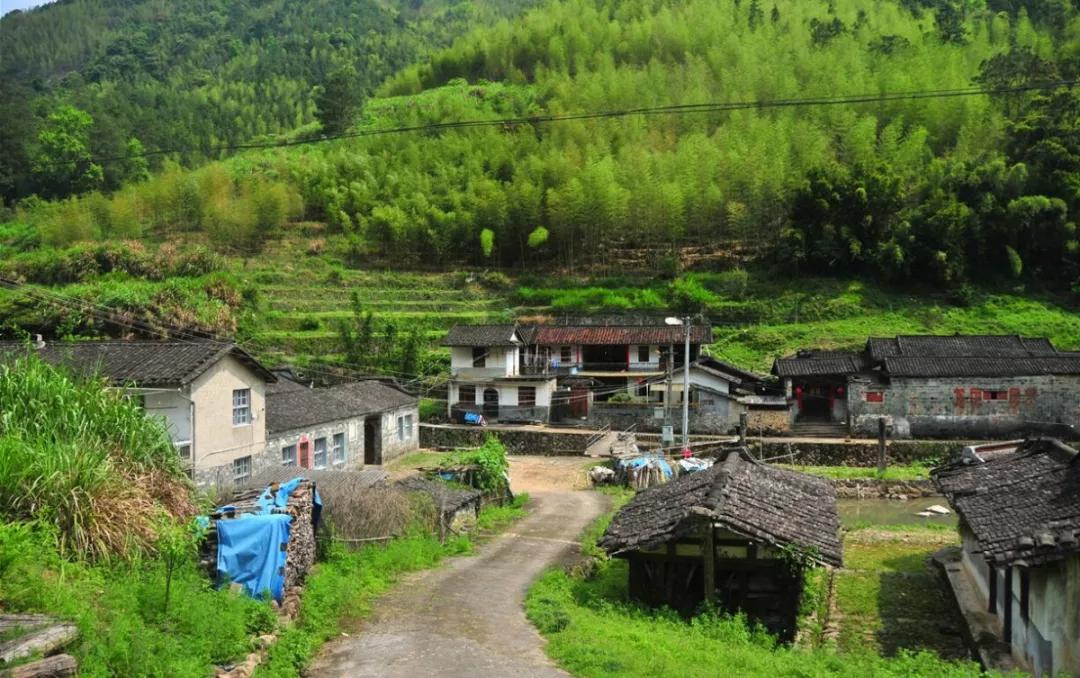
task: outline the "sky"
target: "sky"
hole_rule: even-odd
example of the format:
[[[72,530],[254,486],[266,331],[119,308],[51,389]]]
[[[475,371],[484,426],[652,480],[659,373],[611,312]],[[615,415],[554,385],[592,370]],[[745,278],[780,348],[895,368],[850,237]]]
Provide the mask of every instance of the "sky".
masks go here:
[[[19,9],[28,9],[40,5],[45,4],[50,0],[0,0],[0,15],[6,14],[11,11]]]

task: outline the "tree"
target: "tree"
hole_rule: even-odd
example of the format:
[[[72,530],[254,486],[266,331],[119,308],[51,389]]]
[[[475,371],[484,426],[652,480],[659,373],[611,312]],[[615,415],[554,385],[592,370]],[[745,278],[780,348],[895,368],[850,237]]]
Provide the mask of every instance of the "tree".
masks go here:
[[[358,80],[356,70],[351,66],[335,69],[315,90],[316,117],[321,124],[323,135],[336,135],[346,130],[352,122],[361,104],[361,96],[357,84]]]
[[[55,198],[89,191],[98,187],[103,179],[102,167],[92,161],[90,146],[90,132],[93,126],[93,119],[88,113],[69,105],[64,105],[48,116],[37,136],[37,143],[32,159],[32,172],[41,184],[45,194]]]

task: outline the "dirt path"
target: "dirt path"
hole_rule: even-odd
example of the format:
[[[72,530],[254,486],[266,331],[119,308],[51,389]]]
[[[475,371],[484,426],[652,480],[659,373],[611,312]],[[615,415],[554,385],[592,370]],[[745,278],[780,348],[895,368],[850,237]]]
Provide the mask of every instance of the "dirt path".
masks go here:
[[[326,646],[306,675],[311,676],[459,677],[492,676],[543,677],[567,675],[552,664],[542,651],[543,639],[526,620],[522,605],[527,588],[547,566],[569,560],[577,553],[576,540],[582,530],[606,508],[607,498],[601,494],[562,488],[541,489],[569,476],[574,478],[583,461],[577,459],[575,464],[547,464],[540,460],[513,464],[514,490],[531,492],[530,513],[506,533],[481,546],[473,556],[456,558],[439,568],[410,576],[376,604],[376,613],[355,636],[337,639]]]

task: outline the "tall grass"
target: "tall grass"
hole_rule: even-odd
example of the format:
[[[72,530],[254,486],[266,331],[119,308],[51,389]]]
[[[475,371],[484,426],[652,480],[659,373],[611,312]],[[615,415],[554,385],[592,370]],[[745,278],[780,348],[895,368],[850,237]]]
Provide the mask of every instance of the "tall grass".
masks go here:
[[[40,522],[55,528],[60,553],[92,558],[115,556],[128,557],[153,545],[156,521],[166,516],[181,517],[194,514],[194,505],[173,446],[163,425],[146,417],[137,404],[98,380],[78,379],[32,355],[10,358],[0,366],[0,516],[7,520]]]

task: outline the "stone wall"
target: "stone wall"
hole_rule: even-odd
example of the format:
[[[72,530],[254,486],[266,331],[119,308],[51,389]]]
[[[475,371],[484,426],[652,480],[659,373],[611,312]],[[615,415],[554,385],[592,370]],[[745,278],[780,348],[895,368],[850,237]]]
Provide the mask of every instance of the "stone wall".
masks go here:
[[[658,432],[662,430],[663,419],[655,416],[656,409],[663,409],[661,404],[594,403],[585,422],[589,427],[600,428],[607,426],[620,431],[636,426],[636,430],[647,432]],[[695,434],[726,435],[734,432],[739,423],[739,410],[734,407],[727,411],[711,410],[698,407],[690,409],[689,418],[690,430]],[[672,421],[676,429],[681,429],[681,408],[674,408],[671,413]]]
[[[789,442],[752,438],[747,443],[752,454],[757,458],[783,463],[806,465],[872,467],[877,465],[877,442],[857,443],[842,441]],[[939,463],[960,452],[963,446],[970,443],[954,441],[890,441],[887,446],[886,456],[888,464]]]
[[[1041,376],[1037,377],[957,378],[895,378],[886,386],[853,379],[847,388],[852,433],[876,436],[878,418],[891,416],[893,437],[965,437],[991,438],[1014,437],[1033,427],[1080,425],[1080,376]],[[883,402],[866,402],[866,392],[883,392]],[[1006,392],[1007,398],[992,400],[982,394],[988,391]]]
[[[791,424],[791,415],[789,409],[765,409],[751,408],[748,413],[748,423],[749,435],[780,435],[790,432]]]
[[[411,405],[381,414],[381,455],[383,464],[406,453],[417,450],[421,446],[419,417],[417,405]],[[412,419],[411,431],[408,431],[408,437],[404,440],[399,440],[398,435],[397,422],[398,418],[407,415],[411,415]],[[361,437],[364,432],[361,428]]]
[[[420,428],[420,443],[423,448],[445,449],[477,447],[483,444],[488,435],[493,435],[501,441],[509,454],[524,455],[565,456],[583,455],[592,437],[589,432],[564,432],[480,427],[422,424]]]
[[[937,495],[937,491],[930,480],[920,480],[900,481],[866,478],[862,479],[835,479],[831,481],[835,488],[839,498],[872,498],[906,500]]]

